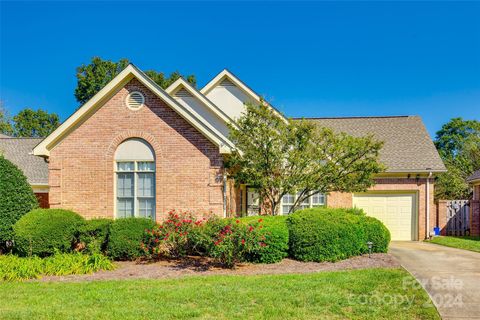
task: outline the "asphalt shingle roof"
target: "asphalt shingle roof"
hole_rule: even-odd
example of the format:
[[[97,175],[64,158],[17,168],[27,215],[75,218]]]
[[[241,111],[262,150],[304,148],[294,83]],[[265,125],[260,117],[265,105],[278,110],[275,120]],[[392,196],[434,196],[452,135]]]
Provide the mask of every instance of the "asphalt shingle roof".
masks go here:
[[[446,169],[431,139],[428,134],[420,117],[416,116],[398,116],[396,117],[358,117],[336,118],[312,118],[308,119],[320,126],[330,128],[335,131],[340,132],[344,132],[353,136],[363,136],[371,134],[377,139],[383,141],[384,145],[380,153],[380,161],[387,166],[386,172],[413,172],[436,171],[445,171]]]
[[[22,138],[0,137],[0,152],[5,158],[9,160],[22,170],[30,184],[48,184],[48,165],[43,158],[31,154],[33,148],[44,138]]]
[[[476,171],[473,174],[468,177],[467,178],[467,182],[473,181],[476,180],[480,180],[480,169]]]

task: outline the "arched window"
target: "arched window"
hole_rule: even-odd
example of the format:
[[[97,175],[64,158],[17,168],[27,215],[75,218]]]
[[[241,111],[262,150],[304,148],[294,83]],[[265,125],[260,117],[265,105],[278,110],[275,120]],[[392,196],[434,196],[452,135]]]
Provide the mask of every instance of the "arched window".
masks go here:
[[[120,144],[117,149],[115,154],[116,188],[116,218],[137,217],[141,217],[155,219],[155,160],[154,153],[150,145],[145,141],[141,139],[129,139]]]

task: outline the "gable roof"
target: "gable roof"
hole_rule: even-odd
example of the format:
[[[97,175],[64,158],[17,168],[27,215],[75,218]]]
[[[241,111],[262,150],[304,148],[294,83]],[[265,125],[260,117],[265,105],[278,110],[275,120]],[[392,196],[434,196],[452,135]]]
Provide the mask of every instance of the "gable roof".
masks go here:
[[[228,69],[224,69],[218,74],[203,87],[200,92],[205,95],[209,92],[224,80],[227,79],[229,80],[243,91],[249,95],[255,100],[260,103],[261,97],[231,72]]]
[[[211,101],[203,94],[195,88],[187,81],[181,77],[178,79],[167,88],[165,90],[168,94],[173,96],[176,92],[183,88],[193,96],[196,98],[209,108],[215,114],[220,118],[227,123],[234,123],[233,119],[228,116],[225,112]]]
[[[218,146],[221,153],[229,153],[233,146],[229,140],[220,132],[212,126],[195,111],[187,109],[176,101],[152,80],[133,64],[129,64],[126,68],[115,77],[102,89],[76,111],[61,125],[33,149],[33,154],[41,156],[49,156],[49,151],[81,122],[88,118],[112,96],[110,95],[134,78],[144,85],[161,99],[209,140]]]
[[[48,163],[43,159],[32,154],[32,150],[38,143],[42,141],[42,138],[15,138],[6,136],[8,137],[0,137],[0,154],[17,166],[18,168],[22,170],[28,181],[32,185],[48,185]]]
[[[416,116],[396,116],[392,117],[357,117],[335,118],[314,118],[306,119],[312,121],[319,126],[330,128],[337,132],[343,132],[353,136],[365,136],[371,133],[377,139],[383,141],[384,145],[380,152],[380,161],[387,166],[386,172],[395,173],[410,172],[414,173],[429,172],[444,172],[446,169],[431,139],[428,134],[420,117]]]
[[[262,97],[231,72],[227,69],[224,69],[219,73],[211,80],[201,89],[200,88],[200,93],[205,96],[212,90],[219,85],[225,80],[228,80],[258,103],[262,102]],[[272,109],[276,114],[280,116],[286,121],[287,120],[280,111],[273,106],[267,101],[263,100],[263,103]]]
[[[478,171],[477,169],[474,173],[467,177],[466,181],[469,182],[473,182],[479,180],[480,182],[480,168]]]

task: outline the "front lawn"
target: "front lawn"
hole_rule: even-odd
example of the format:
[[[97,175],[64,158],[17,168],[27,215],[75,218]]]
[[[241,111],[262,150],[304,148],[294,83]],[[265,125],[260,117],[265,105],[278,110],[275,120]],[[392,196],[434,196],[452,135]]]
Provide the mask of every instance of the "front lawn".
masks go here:
[[[465,236],[461,237],[447,236],[441,236],[439,237],[435,237],[431,240],[429,242],[450,247],[468,250],[478,252],[480,252],[480,236]]]
[[[0,282],[0,314],[3,319],[187,319],[193,318],[210,319],[293,319],[348,318],[367,319],[378,318],[413,319],[439,319],[438,314],[427,295],[408,273],[402,269],[371,269],[365,270],[330,272],[296,275],[240,276],[209,276],[162,280],[140,280],[106,281],[67,283],[57,282]]]

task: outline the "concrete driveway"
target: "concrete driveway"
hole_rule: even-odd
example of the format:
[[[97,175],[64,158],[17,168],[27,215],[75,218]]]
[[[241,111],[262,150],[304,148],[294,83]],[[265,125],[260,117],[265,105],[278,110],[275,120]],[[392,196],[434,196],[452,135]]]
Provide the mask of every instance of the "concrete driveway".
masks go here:
[[[399,260],[403,267],[413,274],[428,292],[443,319],[480,319],[480,253],[474,252],[421,242],[392,242],[389,251],[393,256]]]

